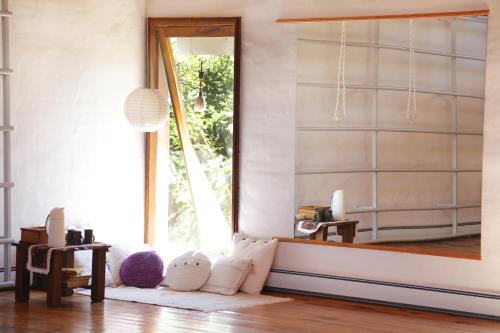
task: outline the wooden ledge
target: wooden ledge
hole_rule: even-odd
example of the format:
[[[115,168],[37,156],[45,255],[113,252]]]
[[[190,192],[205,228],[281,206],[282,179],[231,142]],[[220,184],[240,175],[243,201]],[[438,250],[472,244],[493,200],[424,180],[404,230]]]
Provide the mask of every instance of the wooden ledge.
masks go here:
[[[334,17],[312,18],[287,18],[277,19],[275,23],[318,23],[325,22],[348,21],[373,20],[396,19],[412,19],[429,18],[448,17],[455,16],[453,17],[464,16],[480,16],[489,15],[489,9],[479,9],[481,10],[476,10],[452,12],[444,12],[422,13],[399,14],[385,15],[357,16]]]
[[[310,245],[331,246],[349,248],[382,251],[397,252],[415,254],[434,256],[446,257],[460,259],[477,260],[481,260],[481,255],[469,255],[461,254],[439,251],[434,251],[415,248],[403,248],[392,246],[380,245],[358,244],[344,243],[328,241],[324,241],[300,239],[295,238],[279,237],[275,237],[272,239],[276,239],[280,242],[291,243],[305,244]]]

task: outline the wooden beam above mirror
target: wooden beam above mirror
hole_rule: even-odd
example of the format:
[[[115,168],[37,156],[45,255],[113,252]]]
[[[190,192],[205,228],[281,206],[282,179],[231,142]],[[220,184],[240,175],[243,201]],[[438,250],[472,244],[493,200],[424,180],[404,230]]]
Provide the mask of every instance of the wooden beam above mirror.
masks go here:
[[[374,20],[399,19],[414,19],[427,18],[467,16],[480,16],[489,15],[489,9],[482,9],[478,10],[465,11],[453,12],[444,12],[422,13],[399,14],[381,15],[359,16],[330,17],[316,18],[281,18],[276,20],[276,23],[317,23],[326,22],[349,21]]]

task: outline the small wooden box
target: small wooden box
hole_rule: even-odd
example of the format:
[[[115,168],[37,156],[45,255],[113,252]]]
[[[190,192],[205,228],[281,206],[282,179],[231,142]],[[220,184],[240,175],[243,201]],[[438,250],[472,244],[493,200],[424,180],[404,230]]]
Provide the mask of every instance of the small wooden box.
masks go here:
[[[21,242],[33,244],[47,244],[48,242],[48,235],[45,227],[32,227],[28,228],[21,228]]]

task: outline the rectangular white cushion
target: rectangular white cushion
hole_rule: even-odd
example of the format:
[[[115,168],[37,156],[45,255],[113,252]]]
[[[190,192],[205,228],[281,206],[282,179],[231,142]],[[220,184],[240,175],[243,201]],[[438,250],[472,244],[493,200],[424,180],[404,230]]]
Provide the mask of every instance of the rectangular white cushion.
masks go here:
[[[92,250],[85,250],[83,251],[74,251],[74,267],[82,269],[81,275],[92,275]],[[113,280],[109,269],[107,260],[106,259],[105,272],[105,286],[113,286]]]
[[[251,294],[259,294],[262,290],[272,265],[276,248],[278,243],[278,240],[257,240],[246,237],[241,234],[234,233],[232,247],[229,255],[234,257],[251,259],[253,267],[240,288],[241,291]]]
[[[247,276],[251,268],[251,259],[246,258],[224,257],[220,257],[214,262],[209,279],[200,290],[207,292],[217,293],[230,296],[236,294],[236,293]]]

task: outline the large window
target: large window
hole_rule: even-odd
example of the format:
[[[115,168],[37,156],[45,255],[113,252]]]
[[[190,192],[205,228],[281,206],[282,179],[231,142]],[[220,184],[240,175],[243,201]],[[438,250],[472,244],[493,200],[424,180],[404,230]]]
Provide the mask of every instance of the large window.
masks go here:
[[[202,249],[209,252],[216,253],[226,250],[229,246],[232,232],[236,227],[237,197],[237,101],[238,93],[235,75],[238,61],[237,34],[237,19],[203,19],[198,23],[194,20],[164,19],[151,19],[150,24],[150,43],[157,43],[158,48],[150,46],[150,85],[157,87],[171,98],[170,118],[166,127],[148,138],[148,172],[146,240],[171,254],[191,249]]]

